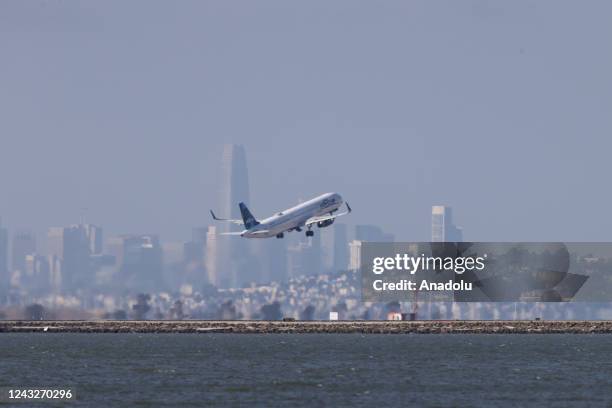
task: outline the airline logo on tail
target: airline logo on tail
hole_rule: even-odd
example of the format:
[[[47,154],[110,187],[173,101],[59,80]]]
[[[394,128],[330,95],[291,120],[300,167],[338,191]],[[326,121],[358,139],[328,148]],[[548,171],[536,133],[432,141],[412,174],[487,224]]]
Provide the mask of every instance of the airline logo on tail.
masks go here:
[[[257,225],[259,225],[259,223],[252,214],[247,207],[243,202],[239,202],[239,206],[244,225],[247,230]]]

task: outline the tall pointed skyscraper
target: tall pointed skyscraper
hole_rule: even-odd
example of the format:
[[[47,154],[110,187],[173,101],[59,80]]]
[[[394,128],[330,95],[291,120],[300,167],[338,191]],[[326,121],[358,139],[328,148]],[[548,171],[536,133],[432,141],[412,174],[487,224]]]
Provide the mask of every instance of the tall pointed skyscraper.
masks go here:
[[[224,148],[222,157],[221,194],[220,208],[222,216],[240,220],[241,216],[238,205],[240,201],[249,204],[249,183],[245,150],[242,145],[226,144]],[[241,237],[233,236],[220,236],[217,242],[217,254],[216,271],[208,271],[209,275],[216,274],[214,281],[218,282],[220,287],[240,287],[243,283],[251,281],[252,272],[250,262],[250,253],[249,248]],[[228,223],[221,226],[221,232],[240,231],[241,227],[234,224]]]
[[[249,205],[249,184],[245,148],[241,145],[228,144],[224,146],[222,161],[221,199],[221,209],[226,216],[233,218],[240,218],[240,212],[237,204],[242,201]]]

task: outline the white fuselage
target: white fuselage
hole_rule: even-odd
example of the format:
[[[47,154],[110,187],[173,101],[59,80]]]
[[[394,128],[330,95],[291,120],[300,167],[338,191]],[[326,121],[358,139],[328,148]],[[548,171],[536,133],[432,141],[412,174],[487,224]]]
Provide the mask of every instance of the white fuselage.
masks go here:
[[[268,238],[303,226],[310,218],[330,214],[337,210],[343,203],[342,197],[336,193],[327,193],[276,214],[270,217],[260,221],[260,224],[242,232],[241,236],[247,238]]]

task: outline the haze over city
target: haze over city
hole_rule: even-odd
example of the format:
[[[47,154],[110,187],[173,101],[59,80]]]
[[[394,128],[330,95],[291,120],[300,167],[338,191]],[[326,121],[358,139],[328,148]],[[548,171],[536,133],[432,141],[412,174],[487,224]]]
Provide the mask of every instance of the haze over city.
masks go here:
[[[225,142],[245,144],[251,191],[251,210],[262,217],[325,191],[339,191],[356,209],[349,223],[377,224],[400,240],[428,240],[431,205],[452,204],[457,222],[465,228],[465,240],[610,240],[611,218],[603,216],[612,200],[608,185],[612,98],[610,2],[527,1],[495,3],[481,1],[360,3],[348,2],[311,2],[289,5],[279,2],[238,3],[185,1],[170,7],[165,2],[32,2],[4,1],[0,4],[0,113],[0,189],[0,215],[8,229],[31,228],[42,238],[49,227],[77,223],[84,207],[88,221],[104,227],[106,235],[133,232],[153,232],[168,240],[186,240],[194,226],[211,224],[207,210],[218,206],[220,156]]]
[[[612,294],[612,74],[612,0],[302,0],[0,0],[0,391],[0,404],[94,406],[383,406],[612,407]]]

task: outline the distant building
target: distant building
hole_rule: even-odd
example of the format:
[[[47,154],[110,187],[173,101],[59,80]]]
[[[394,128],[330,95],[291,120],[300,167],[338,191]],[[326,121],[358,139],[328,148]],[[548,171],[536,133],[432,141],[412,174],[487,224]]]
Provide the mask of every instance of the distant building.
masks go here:
[[[463,236],[462,229],[457,227],[453,221],[452,207],[439,205],[432,207],[432,242],[459,242],[463,241]]]
[[[89,245],[89,251],[91,255],[99,255],[103,253],[103,231],[101,227],[95,225],[89,224],[84,224],[83,226]]]
[[[125,286],[132,289],[136,289],[143,292],[155,290],[163,287],[163,253],[158,236],[150,234],[129,234],[116,237],[111,237],[107,243],[109,253],[115,257],[116,263],[119,269],[119,275],[123,281]]]
[[[288,246],[287,251],[287,279],[294,279],[305,274],[304,255],[305,250],[306,252],[307,243],[303,242],[299,242],[295,244]]]
[[[26,262],[26,256],[36,252],[36,240],[34,235],[32,232],[24,230],[20,230],[13,235],[12,246],[12,272],[16,271],[25,272]]]
[[[325,271],[333,274],[347,269],[349,256],[348,251],[348,245],[347,228],[346,224],[338,223],[334,223],[331,227],[320,230],[322,250],[322,260]]]
[[[222,158],[220,216],[239,220],[241,216],[238,205],[240,201],[248,205],[250,197],[248,172],[244,145],[226,144],[224,148]],[[245,240],[234,237],[223,236],[216,239],[217,249],[217,268],[221,271],[223,278],[219,283],[224,287],[239,287],[245,283],[257,280],[253,268],[250,247]],[[241,227],[232,223],[225,223],[220,226],[220,232],[239,231]]]
[[[322,273],[322,267],[321,234],[316,234],[312,237],[305,238],[295,244],[288,247],[287,254],[287,273],[289,279],[304,276],[318,275]]]
[[[322,274],[322,261],[321,238],[321,233],[317,234],[314,234],[314,236],[305,238],[308,246],[306,252],[304,253],[305,261],[304,263],[305,267],[305,275],[318,275]]]
[[[47,260],[49,267],[49,278],[50,288],[54,294],[59,294],[62,290],[62,257],[55,255],[48,255]]]
[[[183,253],[184,251],[184,261],[187,263],[203,263],[205,255],[206,249],[206,244],[208,231],[208,227],[198,227],[192,229],[192,239],[184,244]]]
[[[191,285],[191,288],[200,288],[202,285],[196,285],[197,277],[201,281],[203,278],[203,265],[202,267],[203,258],[197,261],[190,262],[186,262],[186,256],[185,251],[186,247],[186,243],[182,242],[165,242],[162,244],[163,260],[163,277],[166,290],[176,290],[187,284]]]
[[[53,227],[48,229],[47,234],[47,256],[54,256],[59,259],[63,259],[63,252],[64,244],[63,240],[64,236],[64,227]]]
[[[103,254],[103,241],[102,228],[91,224],[75,224],[67,227],[53,227],[48,229],[47,236],[47,262],[49,266],[49,278],[51,286],[55,292],[63,291],[70,292],[90,288],[94,283],[94,275],[97,268],[109,262]]]
[[[206,248],[205,265],[208,279],[208,283],[218,287],[221,285],[221,281],[219,273],[219,269],[218,260],[219,251],[217,239],[217,226],[209,226],[208,228],[206,242]]]
[[[90,259],[91,254],[90,250],[91,244],[88,234],[88,231],[85,224],[80,224],[63,228],[63,247],[62,260],[63,264],[62,277],[64,289],[68,291],[74,291],[91,286],[93,282],[93,272]]]
[[[184,260],[184,251],[185,247],[183,242],[166,242],[162,244],[163,260],[164,264],[169,265],[182,263]]]
[[[349,256],[349,252],[347,232],[347,228],[346,224],[334,224],[334,243],[333,241],[334,248],[334,253],[333,268],[335,272],[343,270],[347,267]]]
[[[355,240],[361,241],[372,242],[380,242],[382,239],[384,233],[380,227],[373,225],[355,225]]]
[[[196,227],[192,229],[192,241],[195,242],[206,243],[207,236],[208,232],[208,227]]]
[[[355,240],[366,242],[393,242],[394,238],[393,234],[385,233],[379,226],[371,225],[355,225]]]
[[[198,227],[192,229],[192,239],[187,242],[183,242],[181,250],[182,256],[181,263],[171,261],[168,257],[171,253],[166,250],[166,245],[164,245],[164,260],[166,265],[166,272],[167,282],[180,287],[186,284],[199,291],[208,281],[206,274],[205,261],[206,243],[208,230],[207,227]],[[177,247],[172,253],[178,254]]]
[[[361,265],[361,251],[362,241],[354,240],[349,243],[349,262],[348,269],[351,271],[355,271],[360,269]]]
[[[256,263],[256,267],[254,279],[259,283],[278,282],[283,282],[287,281],[287,239],[257,239],[250,242],[252,250],[253,258]]]
[[[47,257],[36,254],[26,255],[25,264],[25,270],[22,276],[22,283],[26,285],[27,288],[37,294],[43,294],[47,292],[51,284],[49,263]]]
[[[249,198],[249,183],[245,149],[242,145],[228,144],[224,146],[222,161],[221,200],[221,207],[220,209],[222,216],[236,219],[240,219],[241,215],[238,206],[238,202],[244,202],[248,204]],[[226,225],[231,226],[231,224]]]

